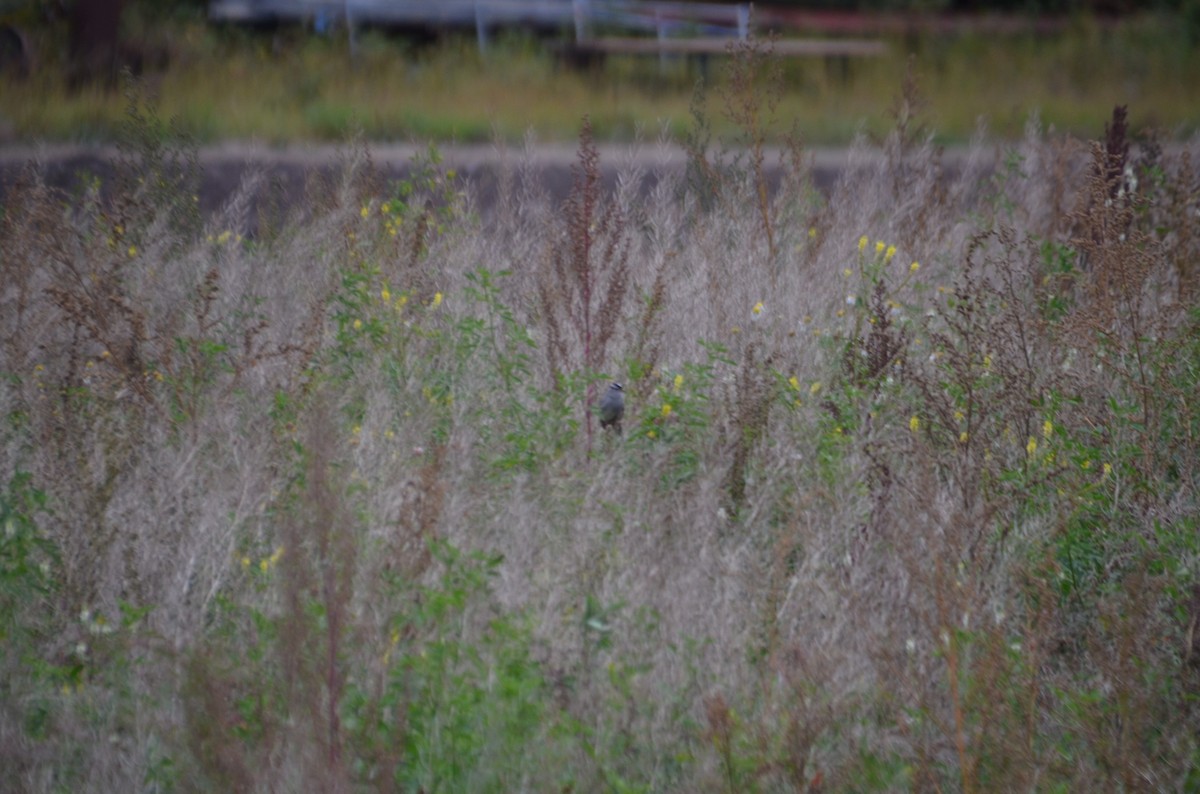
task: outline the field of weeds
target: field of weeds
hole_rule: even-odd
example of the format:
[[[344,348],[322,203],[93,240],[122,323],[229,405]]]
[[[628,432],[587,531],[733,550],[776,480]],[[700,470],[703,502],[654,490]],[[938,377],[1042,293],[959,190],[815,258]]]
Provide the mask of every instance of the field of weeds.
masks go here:
[[[520,163],[506,175],[495,213],[480,214],[469,185],[428,155],[402,183],[376,178],[367,147],[348,143],[338,178],[312,181],[303,212],[281,214],[270,185],[250,180],[220,215],[204,219],[195,207],[195,160],[135,106],[113,181],[56,193],[32,169],[9,190],[0,221],[0,445],[0,762],[9,791],[597,791],[1184,790],[1200,785],[1197,511],[1200,345],[1197,147],[1134,139],[1119,108],[1097,142],[1072,143],[1031,128],[995,170],[971,164],[949,179],[911,111],[918,106],[911,83],[898,103],[879,169],[854,170],[827,196],[812,188],[801,148],[792,149],[784,182],[767,190],[760,124],[770,103],[749,81],[728,98],[729,118],[746,133],[735,155],[706,138],[703,112],[686,145],[687,171],[656,177],[626,169],[613,192],[602,191],[589,125],[581,123],[575,188],[565,204],[553,203]],[[625,384],[623,431],[602,430],[589,408],[611,379]]]

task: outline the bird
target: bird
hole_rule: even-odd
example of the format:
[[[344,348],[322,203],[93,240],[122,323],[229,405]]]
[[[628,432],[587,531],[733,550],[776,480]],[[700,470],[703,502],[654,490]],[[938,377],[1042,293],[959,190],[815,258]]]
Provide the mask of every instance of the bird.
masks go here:
[[[598,411],[601,429],[614,428],[616,432],[621,433],[621,421],[624,411],[624,405],[623,386],[618,382],[612,382],[600,400]]]

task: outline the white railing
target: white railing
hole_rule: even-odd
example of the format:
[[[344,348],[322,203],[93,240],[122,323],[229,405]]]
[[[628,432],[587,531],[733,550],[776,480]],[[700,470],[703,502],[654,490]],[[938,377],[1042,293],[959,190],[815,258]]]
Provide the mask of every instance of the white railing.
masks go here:
[[[343,22],[349,27],[359,24],[474,27],[483,47],[489,29],[511,25],[530,25],[546,28],[574,29],[577,40],[586,41],[597,27],[653,33],[660,39],[681,34],[711,36],[718,35],[746,37],[749,33],[751,4],[747,3],[734,6],[711,3],[663,0],[211,0],[208,7],[210,20],[244,22],[271,20],[309,20],[321,30],[333,22]]]

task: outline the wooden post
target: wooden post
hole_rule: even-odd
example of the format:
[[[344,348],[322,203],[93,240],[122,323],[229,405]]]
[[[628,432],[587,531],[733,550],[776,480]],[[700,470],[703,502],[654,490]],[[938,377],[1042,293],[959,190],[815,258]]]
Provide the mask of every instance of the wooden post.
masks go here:
[[[590,36],[588,29],[587,21],[590,16],[590,9],[588,9],[588,0],[573,0],[576,40],[578,42],[587,40]]]
[[[485,53],[487,48],[487,32],[484,8],[481,5],[480,0],[475,0],[475,23],[478,48],[481,55]]]
[[[355,61],[357,52],[357,43],[355,27],[351,12],[351,0],[343,0],[344,13],[344,17],[347,30],[348,43],[351,59]]]
[[[661,45],[666,37],[666,33],[662,18],[661,11],[657,9],[655,11],[656,31],[658,40],[660,44],[659,53],[660,76],[666,74],[667,60],[667,54],[665,49]]]

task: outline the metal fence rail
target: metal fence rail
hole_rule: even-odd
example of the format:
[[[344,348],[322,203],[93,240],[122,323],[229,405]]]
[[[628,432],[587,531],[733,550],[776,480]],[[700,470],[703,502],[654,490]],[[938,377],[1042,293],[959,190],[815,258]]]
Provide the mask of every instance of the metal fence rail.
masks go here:
[[[730,40],[747,38],[750,32],[752,3],[734,5],[676,0],[210,0],[208,13],[211,20],[234,22],[297,21],[308,23],[322,33],[339,24],[345,27],[353,49],[357,25],[474,29],[481,50],[486,49],[490,32],[499,28],[519,26],[554,31],[574,30],[574,40],[559,43],[555,49],[573,57],[592,58],[614,54],[703,56],[722,53]],[[781,39],[772,46],[775,53],[787,57],[815,56],[844,58],[883,55],[887,49],[883,42],[865,39]]]
[[[667,0],[433,0],[212,0],[209,4],[209,18],[215,21],[252,22],[279,20],[311,21],[318,29],[338,21],[348,25],[365,24],[474,28],[484,42],[488,28],[515,25],[525,25],[548,29],[574,29],[577,40],[587,40],[598,27],[653,33],[663,38],[674,34],[746,36],[749,32],[750,4],[731,5]]]

